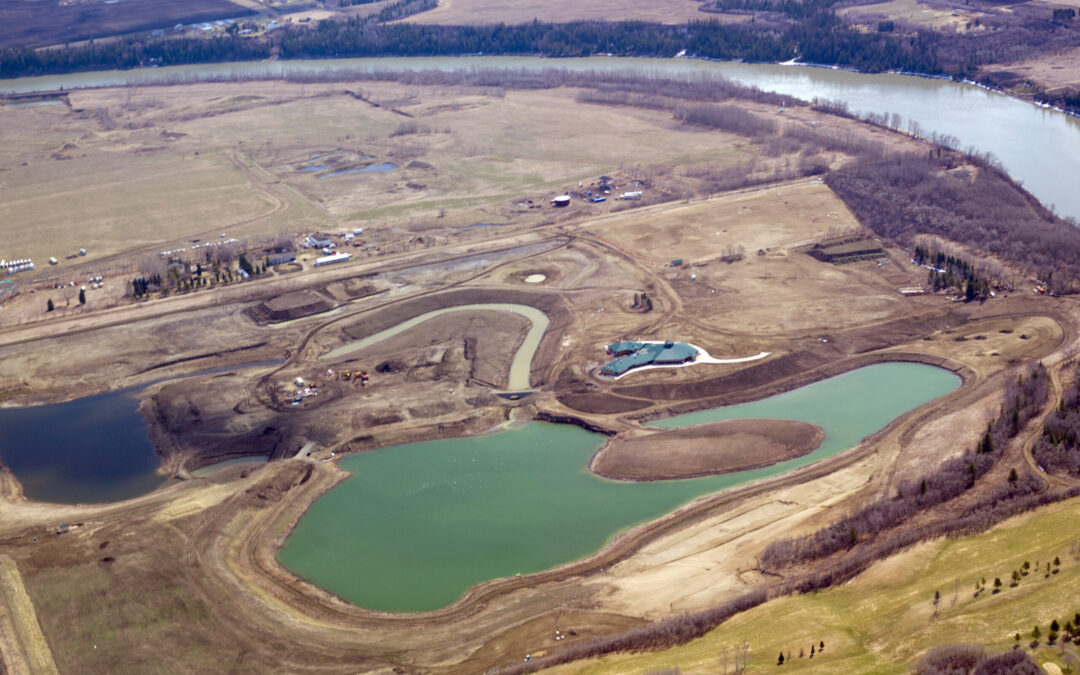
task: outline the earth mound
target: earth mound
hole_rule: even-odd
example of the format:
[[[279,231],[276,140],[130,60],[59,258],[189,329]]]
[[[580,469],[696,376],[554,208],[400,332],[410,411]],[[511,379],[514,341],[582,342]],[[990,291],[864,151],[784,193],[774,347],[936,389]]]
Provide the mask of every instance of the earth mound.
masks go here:
[[[599,475],[614,479],[639,481],[677,479],[727,473],[763,467],[810,453],[820,445],[825,435],[820,427],[803,421],[767,419],[739,419],[715,422],[679,429],[647,429],[614,436],[596,455],[591,464],[592,470]]]
[[[330,310],[334,307],[327,299],[315,293],[307,291],[297,291],[272,298],[252,307],[247,310],[250,317],[259,325],[282,322],[301,318]]]

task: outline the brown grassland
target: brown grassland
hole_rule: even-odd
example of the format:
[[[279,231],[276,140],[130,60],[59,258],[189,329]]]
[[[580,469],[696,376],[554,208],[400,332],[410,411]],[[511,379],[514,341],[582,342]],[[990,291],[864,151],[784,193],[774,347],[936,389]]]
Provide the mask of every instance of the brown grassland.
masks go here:
[[[943,294],[900,297],[897,287],[924,284],[927,275],[892,241],[882,259],[835,266],[804,254],[810,243],[860,228],[853,214],[819,177],[785,168],[843,166],[871,143],[926,154],[918,141],[801,106],[788,108],[784,123],[848,133],[848,151],[794,143],[777,154],[761,140],[687,124],[661,109],[579,103],[577,91],[359,82],[328,84],[250,82],[71,92],[70,106],[0,107],[3,255],[40,260],[0,308],[0,405],[47,403],[154,381],[138,397],[170,483],[150,494],[110,505],[46,504],[23,498],[17,476],[0,469],[0,599],[14,618],[0,621],[0,656],[9,671],[52,661],[59,672],[483,672],[679,614],[712,608],[753,589],[775,591],[784,580],[759,572],[756,560],[769,541],[809,532],[885,494],[978,441],[1008,382],[1032,361],[1042,360],[1059,391],[1062,365],[1076,353],[1080,312],[1072,298],[1035,297],[1028,282],[984,302],[958,303]],[[347,476],[329,457],[416,440],[472,435],[535,418],[570,420],[601,432],[640,436],[646,419],[761,397],[868,364],[894,360],[921,361],[961,374],[961,388],[903,416],[847,452],[773,479],[701,498],[668,515],[617,534],[601,551],[551,571],[484,582],[448,608],[421,614],[386,614],[353,606],[282,568],[275,553],[312,502]],[[294,270],[133,303],[126,282],[140,272],[166,269],[158,252],[235,236],[249,251],[317,231],[337,234],[364,227],[350,262],[314,268],[315,252],[301,249]],[[321,358],[335,348],[434,309],[491,302],[528,304],[551,321],[530,366],[531,395],[517,401],[498,397],[529,324],[518,315],[485,310],[465,312],[338,358]],[[770,352],[762,361],[644,371],[613,381],[596,376],[611,340],[671,338],[698,344],[720,359]],[[865,664],[871,651],[907,661],[938,638],[898,649],[903,636],[874,631],[875,641],[842,640],[866,614],[839,611],[825,639],[854,664]],[[755,455],[741,435],[737,453],[759,466],[798,451],[807,430],[776,427],[736,431],[768,437],[770,451]],[[550,206],[551,197],[594,187],[602,174],[613,177],[617,192],[641,188],[643,200]],[[702,447],[679,437],[662,456],[666,469],[681,475],[704,472]],[[106,288],[88,291],[86,306],[51,285],[105,274]],[[749,167],[763,179],[738,189],[716,189],[716,175]],[[191,474],[219,460],[267,454],[273,462]],[[291,406],[294,378],[320,383],[320,396]],[[988,481],[1024,461],[1024,432]],[[370,371],[369,386],[324,375],[327,368]],[[983,566],[1004,568],[1013,558],[984,546]],[[385,163],[399,167],[388,172],[321,175]],[[945,545],[933,542],[902,555],[920,561]],[[776,115],[773,105],[738,103],[758,116]],[[258,313],[259,306],[286,310],[277,323]],[[756,626],[768,604],[735,624]],[[59,523],[83,523],[67,535],[50,534]],[[212,375],[162,380],[216,366]],[[87,258],[63,258],[81,245]],[[310,441],[312,457],[293,458]],[[652,310],[634,302],[645,291]]]
[[[460,25],[504,23],[509,24],[526,23],[536,19],[541,21],[558,23],[593,20],[612,21],[642,21],[671,24],[684,23],[689,20],[702,19],[710,16],[697,11],[700,3],[695,0],[671,0],[645,5],[624,0],[609,2],[590,1],[584,2],[563,2],[546,3],[541,7],[527,1],[499,2],[491,0],[444,0],[435,8],[409,18],[410,22],[427,24]],[[748,16],[738,20],[749,20]]]

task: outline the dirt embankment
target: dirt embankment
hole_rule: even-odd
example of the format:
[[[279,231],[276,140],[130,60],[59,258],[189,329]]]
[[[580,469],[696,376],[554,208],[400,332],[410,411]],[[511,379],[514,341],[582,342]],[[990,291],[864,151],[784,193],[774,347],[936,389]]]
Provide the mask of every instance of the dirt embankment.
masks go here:
[[[681,429],[647,429],[614,436],[594,457],[589,467],[599,475],[614,479],[640,481],[677,479],[727,473],[763,467],[810,453],[820,445],[824,438],[824,431],[818,426],[802,421],[762,419],[740,419],[714,422]]]
[[[272,298],[247,309],[246,311],[255,323],[261,326],[270,323],[277,323],[301,318],[328,311],[335,306],[324,297],[312,291],[297,291]]]
[[[555,361],[563,334],[574,318],[559,294],[545,291],[525,291],[469,287],[410,299],[380,308],[374,312],[364,314],[355,321],[343,327],[343,331],[350,339],[359,340],[397,325],[412,318],[429,312],[463,305],[501,303],[529,305],[538,309],[549,317],[549,325],[533,358],[530,379],[533,386],[542,386],[547,380],[547,371]]]

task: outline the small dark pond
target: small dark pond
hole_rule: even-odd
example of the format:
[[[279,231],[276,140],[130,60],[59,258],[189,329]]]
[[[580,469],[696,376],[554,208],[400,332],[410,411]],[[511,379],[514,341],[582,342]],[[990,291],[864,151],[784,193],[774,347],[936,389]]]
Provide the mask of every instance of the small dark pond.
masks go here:
[[[166,380],[187,378],[262,366],[277,365],[278,361],[259,361],[240,365],[212,368],[176,377],[162,379],[146,384],[55,404],[15,408],[0,408],[0,459],[19,480],[28,499],[56,503],[101,503],[118,501],[146,494],[170,480],[159,474],[160,460],[151,441],[144,421],[137,411],[137,395],[144,387]]]

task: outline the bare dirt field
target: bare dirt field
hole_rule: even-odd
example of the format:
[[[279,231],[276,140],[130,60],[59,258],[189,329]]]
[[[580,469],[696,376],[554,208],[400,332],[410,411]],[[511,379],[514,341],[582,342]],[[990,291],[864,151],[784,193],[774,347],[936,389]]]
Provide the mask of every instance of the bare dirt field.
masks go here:
[[[518,0],[514,2],[495,2],[491,0],[442,0],[437,8],[409,18],[409,22],[429,24],[458,25],[505,23],[510,24],[530,22],[535,19],[556,23],[594,20],[611,21],[641,21],[674,24],[712,17],[698,11],[699,2],[692,0],[670,0],[646,6],[624,0],[613,2],[565,2],[545,3],[542,8],[535,4]]]
[[[3,568],[4,600],[29,617],[28,599],[58,671],[480,672],[560,649],[568,644],[718,603],[777,581],[758,572],[754,561],[768,541],[808,531],[894,487],[906,473],[923,472],[983,430],[1006,381],[1034,359],[1058,369],[1075,351],[1079,318],[1072,300],[1034,296],[1028,288],[982,302],[955,302],[941,293],[905,299],[895,289],[927,278],[898,247],[880,259],[838,266],[810,258],[804,247],[857,224],[833,193],[810,175],[713,195],[707,176],[764,157],[761,141],[685,125],[663,110],[579,104],[573,90],[498,90],[388,83],[302,84],[255,82],[77,92],[66,105],[0,110],[6,140],[0,154],[5,236],[86,215],[80,231],[19,240],[34,256],[51,255],[42,245],[85,246],[91,255],[19,279],[20,292],[0,311],[0,405],[43,404],[134,385],[165,472],[180,479],[147,495],[113,505],[58,505],[26,501],[13,474],[0,472],[0,553],[13,563]],[[480,434],[511,422],[539,419],[571,422],[663,451],[662,469],[682,475],[789,457],[812,447],[804,426],[738,427],[730,445],[714,443],[716,430],[645,434],[643,420],[763,396],[886,359],[933,363],[963,375],[962,388],[902,417],[848,452],[774,479],[705,497],[615,536],[601,551],[553,570],[485,582],[443,610],[421,614],[383,614],[351,605],[280,567],[275,554],[309,505],[347,477],[331,457],[410,441]],[[343,229],[365,228],[351,261],[314,269],[315,250],[300,251],[298,269],[129,301],[122,292],[45,312],[46,299],[64,300],[49,277],[80,278],[111,264],[121,290],[139,266],[161,264],[160,251],[185,246],[173,274],[190,273],[193,245],[228,232],[262,253],[264,243],[325,230],[344,248]],[[622,338],[687,340],[722,358],[771,353],[761,361],[639,372],[617,381],[596,377],[607,344]],[[514,400],[499,395],[530,322],[511,313],[481,309],[449,313],[379,343],[326,360],[328,352],[433,310],[484,303],[524,304],[550,320],[530,365],[529,390]],[[642,202],[550,206],[549,199],[607,174],[622,185],[645,184]],[[0,650],[9,670],[46,654],[25,620],[0,622]],[[925,152],[909,139],[794,106],[783,119],[829,127]],[[191,471],[218,461],[256,455],[274,460],[193,477]],[[388,171],[317,176],[390,163]],[[832,166],[849,158],[803,147]],[[721,261],[732,245],[746,249],[742,259]]]
[[[626,480],[665,480],[731,472],[761,467],[809,453],[819,446],[824,437],[822,430],[808,423],[789,420],[728,420],[686,429],[642,432],[613,437],[596,455],[589,466],[593,471],[605,477]]]

